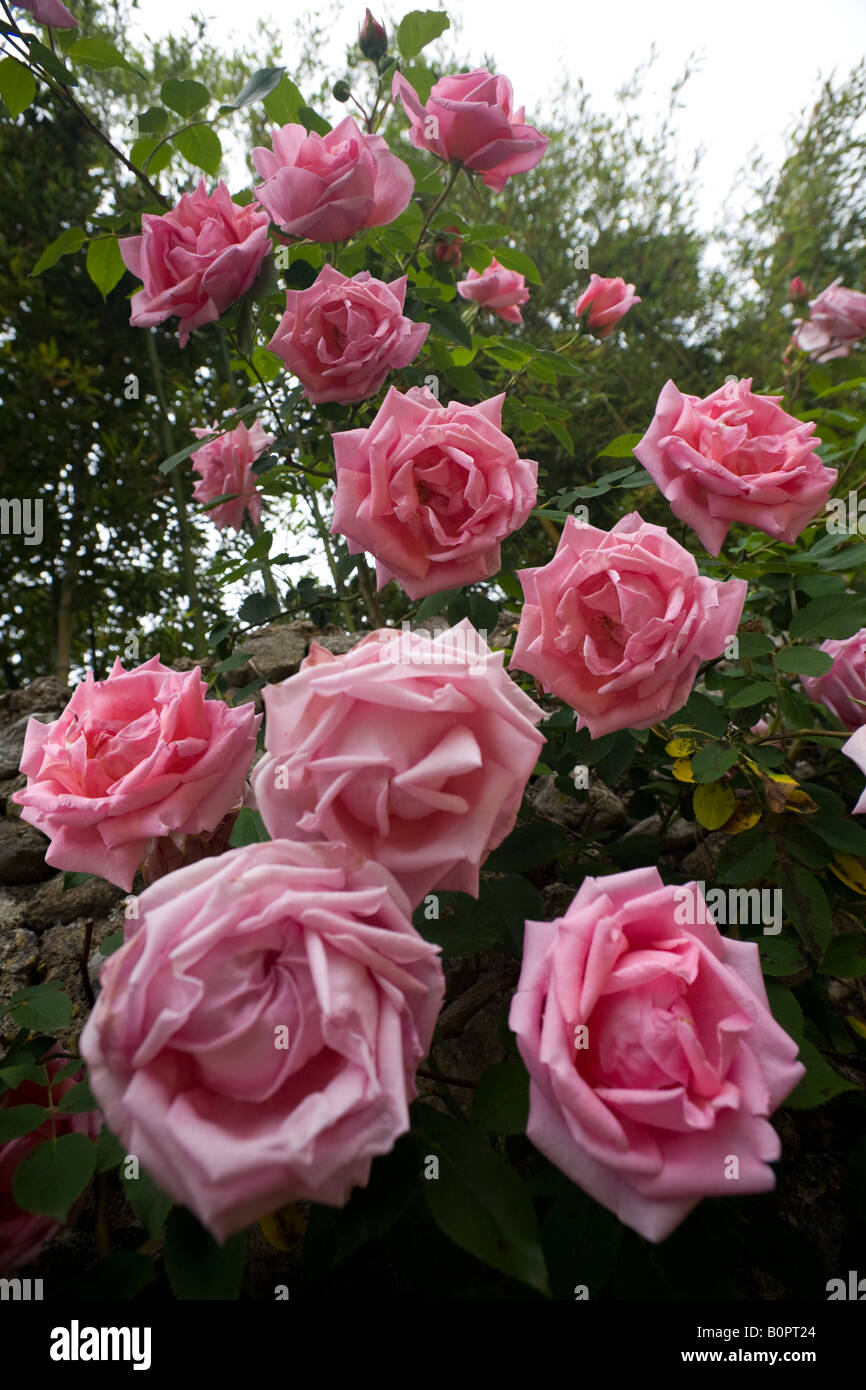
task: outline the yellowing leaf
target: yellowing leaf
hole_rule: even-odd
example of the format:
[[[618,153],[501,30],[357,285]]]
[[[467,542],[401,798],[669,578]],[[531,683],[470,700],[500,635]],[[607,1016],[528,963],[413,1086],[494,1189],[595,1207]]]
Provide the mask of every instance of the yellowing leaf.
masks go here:
[[[693,795],[693,806],[695,815],[699,823],[709,830],[719,829],[726,823],[734,810],[735,798],[733,790],[728,786],[719,782],[712,782],[697,787]]]
[[[866,1039],[866,1023],[853,1016],[847,1016],[846,1021],[851,1028],[861,1037]]]
[[[764,776],[777,783],[788,784],[794,786],[798,785],[795,779],[787,775],[779,774],[771,772],[767,772]]]
[[[777,813],[791,811],[801,814],[810,814],[818,810],[817,804],[801,789],[795,779],[784,775],[764,772],[760,774],[764,788],[767,804],[771,810]]]
[[[736,798],[736,804],[733,813],[721,828],[729,835],[735,835],[743,832],[753,827],[761,818],[763,812],[754,795],[750,793],[747,797]]]
[[[802,814],[810,814],[815,813],[818,809],[817,803],[805,792],[801,788],[797,787],[792,792],[787,802],[786,810]]]
[[[857,859],[846,853],[838,852],[830,863],[829,868],[838,878],[857,893],[866,896],[866,867]]]
[[[260,1228],[269,1244],[274,1248],[281,1251],[296,1250],[302,1242],[306,1227],[306,1221],[297,1205],[289,1205],[262,1217],[259,1221]]]
[[[674,762],[672,768],[673,774],[676,779],[682,782],[694,782],[694,777],[692,772],[691,761],[687,758],[683,757]]]
[[[696,739],[689,737],[679,737],[672,740],[665,745],[665,752],[672,757],[679,759],[688,758],[691,753],[694,752],[698,745]]]

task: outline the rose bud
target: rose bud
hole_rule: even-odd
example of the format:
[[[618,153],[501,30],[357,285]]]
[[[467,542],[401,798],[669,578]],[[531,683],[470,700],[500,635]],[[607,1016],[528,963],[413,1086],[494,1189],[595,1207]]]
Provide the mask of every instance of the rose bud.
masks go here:
[[[376,62],[386,54],[388,40],[384,25],[373,17],[369,8],[367,8],[359,37],[359,47],[364,57]]]

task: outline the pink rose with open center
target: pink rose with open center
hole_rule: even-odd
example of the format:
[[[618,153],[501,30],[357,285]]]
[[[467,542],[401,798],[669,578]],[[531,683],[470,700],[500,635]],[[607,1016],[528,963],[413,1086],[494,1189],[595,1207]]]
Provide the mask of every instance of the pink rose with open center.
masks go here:
[[[584,313],[588,314],[586,327],[601,339],[610,335],[618,322],[634,304],[641,303],[641,297],[634,294],[635,284],[627,284],[621,277],[605,278],[593,273],[588,286],[579,299],[575,307],[575,313],[578,318]]]
[[[31,13],[36,22],[54,28],[66,28],[77,27],[78,22],[61,0],[12,0],[16,7]]]
[[[36,1259],[44,1245],[62,1229],[62,1223],[48,1215],[25,1211],[18,1206],[12,1194],[12,1185],[18,1165],[36,1148],[56,1137],[74,1133],[97,1139],[103,1118],[98,1111],[85,1111],[75,1114],[54,1110],[54,1130],[47,1112],[44,1124],[26,1134],[0,1144],[0,1274],[5,1274]],[[68,1059],[51,1056],[42,1064],[47,1074],[43,1083],[25,1079],[0,1096],[0,1115],[13,1108],[26,1105],[57,1106],[62,1099],[82,1078],[83,1072],[79,1071],[56,1083],[54,1079]]]
[[[346,403],[363,400],[377,393],[390,371],[408,366],[420,351],[429,331],[429,324],[417,324],[402,314],[408,277],[402,276],[386,284],[365,270],[349,278],[326,264],[313,284],[303,291],[287,291],[285,312],[268,348],[283,359],[288,370],[298,377],[311,404],[335,401]]]
[[[519,324],[523,322],[520,306],[528,301],[529,295],[524,276],[503,266],[494,258],[484,272],[480,273],[474,269],[470,269],[466,280],[457,283],[456,288],[459,295],[465,299],[476,302],[488,309],[507,322]]]
[[[701,662],[721,654],[731,634],[736,634],[747,590],[747,582],[735,579],[721,582],[699,575],[694,558],[661,527],[646,523],[632,512],[606,532],[568,518],[554,558],[544,567],[518,571],[525,597],[511,665],[536,677],[544,687],[577,710],[577,728],[587,727],[594,739],[619,729],[647,727],[678,711],[687,700]]]
[[[139,898],[139,918],[126,927],[126,942],[102,967],[100,995],[80,1039],[92,1086],[111,1129],[169,1196],[190,1208],[219,1242],[276,1208],[302,1199],[342,1207],[355,1187],[367,1185],[373,1157],[386,1153],[409,1127],[408,1103],[415,1097],[415,1068],[428,1050],[445,989],[437,950],[413,929],[405,896],[388,872],[340,845],[274,841],[249,845],[177,871],[146,890]]]
[[[251,777],[255,800],[270,834],[289,838],[341,840],[391,871],[415,907],[434,887],[478,894],[479,865],[513,828],[521,798],[544,740],[535,727],[543,713],[505,674],[502,652],[492,653],[467,619],[431,640],[427,635],[385,629],[367,636],[346,655],[334,656],[314,643],[298,674],[262,690],[266,711],[266,754]]]
[[[163,215],[143,214],[141,236],[121,238],[118,244],[125,265],[144,285],[132,298],[130,324],[149,328],[174,315],[180,319],[178,334],[180,346],[185,346],[193,329],[215,320],[250,289],[269,249],[268,216],[255,202],[245,207],[233,202],[223,180],[209,196],[203,178],[194,192],[182,196],[176,208]]]
[[[799,421],[780,408],[781,397],[753,395],[750,379],[729,382],[704,399],[684,394],[670,380],[661,391],[652,423],[634,452],[670,504],[675,517],[689,525],[709,552],[718,556],[730,526],[739,521],[791,545],[825,505],[837,478],[836,470],[825,467],[815,449],[822,442],[814,436],[814,424]]]
[[[564,916],[552,922],[527,922],[522,969],[509,1020],[531,1078],[528,1138],[570,1179],[651,1242],[663,1241],[703,1197],[770,1191],[775,1183],[769,1163],[780,1156],[780,1141],[768,1119],[804,1075],[795,1044],[770,1014],[756,943],[723,938],[705,907],[698,885],[664,886],[656,868],[641,868],[585,881]]]
[[[846,728],[854,731],[866,722],[866,627],[847,639],[827,639],[818,649],[833,658],[833,667],[825,675],[817,677],[801,676],[802,683],[808,697],[813,702],[826,705]]]
[[[808,353],[812,361],[821,362],[849,355],[851,348],[866,337],[866,294],[845,288],[840,277],[813,299],[809,301],[810,317],[805,320],[797,320],[794,341],[799,348]]]
[[[254,189],[259,201],[282,231],[317,242],[341,242],[361,229],[386,225],[406,209],[414,188],[414,179],[407,165],[390,151],[382,135],[364,134],[349,115],[324,137],[295,123],[272,130],[272,150],[257,146],[251,153],[256,171],[265,181]]]
[[[223,496],[230,496],[228,500],[210,509],[208,515],[218,528],[232,527],[238,531],[242,530],[244,515],[248,513],[253,523],[258,525],[261,515],[261,496],[257,488],[253,465],[275,441],[276,436],[267,433],[261,423],[257,420],[248,428],[242,421],[232,430],[213,439],[191,455],[193,469],[201,475],[194,485],[193,496],[198,502],[206,503]],[[192,432],[199,438],[208,437],[220,428],[217,422],[210,428],[193,427]]]
[[[94,681],[92,673],[79,685],[59,719],[48,725],[29,719],[20,766],[28,785],[12,795],[23,808],[22,816],[51,839],[45,861],[55,868],[95,874],[130,891],[137,867],[162,837],[194,835],[215,830],[222,818],[240,806],[261,720],[250,703],[231,708],[221,700],[205,699],[207,689],[199,670],[178,674],[155,658],[127,672],[117,659],[107,680]]]
[[[370,427],[337,433],[333,436],[337,477],[332,532],[346,536],[350,553],[366,550],[376,557],[378,588],[395,577],[412,599],[491,577],[501,568],[501,542],[524,524],[537,498],[537,462],[519,458],[512,442],[500,429],[504,393],[471,407],[455,401],[444,407],[427,388],[412,388],[403,395],[392,386]]]
[[[866,723],[863,723],[841,747],[841,752],[853,761],[865,775],[866,773]],[[866,787],[858,801],[852,810],[852,814],[866,814]]]
[[[538,164],[550,142],[539,130],[525,123],[524,108],[513,110],[513,89],[507,78],[495,76],[484,68],[446,76],[434,83],[426,105],[422,104],[416,91],[401,73],[395,73],[392,88],[394,98],[399,97],[411,124],[410,140],[415,148],[427,150],[447,162],[458,161],[467,169],[480,172],[484,183],[496,193],[501,192],[512,175],[530,170]]]

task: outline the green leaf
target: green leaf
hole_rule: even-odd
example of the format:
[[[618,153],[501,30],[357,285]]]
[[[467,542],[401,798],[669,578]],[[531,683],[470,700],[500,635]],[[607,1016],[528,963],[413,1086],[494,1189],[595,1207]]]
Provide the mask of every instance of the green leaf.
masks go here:
[[[16,119],[34,100],[37,89],[37,83],[30,69],[12,57],[4,57],[0,63],[0,93],[12,118]]]
[[[738,659],[751,659],[774,651],[775,647],[773,641],[767,634],[749,631],[742,631],[737,634],[738,650]]]
[[[472,338],[470,330],[456,311],[441,307],[431,314],[429,321],[433,329],[446,338],[457,343],[461,346],[472,349]]]
[[[239,1296],[246,1244],[246,1232],[230,1237],[221,1247],[188,1209],[177,1207],[172,1210],[168,1220],[166,1236],[165,1261],[168,1282],[176,1298],[183,1300],[234,1300]]]
[[[89,1182],[94,1170],[96,1146],[86,1135],[70,1133],[44,1143],[27,1153],[16,1168],[12,1183],[12,1196],[17,1205],[25,1211],[48,1215],[61,1222],[65,1221],[72,1206]]]
[[[122,929],[111,934],[103,939],[99,946],[99,953],[106,959],[124,944],[124,933]]]
[[[416,612],[416,621],[421,622],[430,617],[443,613],[448,607],[462,593],[462,589],[450,589],[426,596],[421,602]]]
[[[747,682],[732,695],[728,701],[728,708],[732,711],[764,703],[770,698],[775,697],[777,693],[775,685],[768,681],[763,680],[752,682]]]
[[[703,783],[717,780],[738,762],[739,756],[738,750],[723,744],[708,744],[699,750],[690,761],[695,782]]]
[[[559,855],[569,850],[571,844],[558,826],[547,820],[537,819],[516,827],[489,857],[485,867],[494,872],[522,872],[556,861]],[[566,711],[567,717],[571,718],[571,711]]]
[[[28,44],[31,58],[35,60],[40,66],[62,84],[68,86],[77,85],[78,79],[52,51],[33,36],[28,34],[24,37]]]
[[[756,941],[763,973],[772,976],[795,976],[808,963],[796,942],[784,936],[778,936],[763,936]]]
[[[790,990],[771,980],[765,985],[772,1014],[776,1020],[794,1040],[800,1043],[803,1037],[804,1019],[802,1010],[796,998]]]
[[[526,280],[538,284],[542,283],[541,275],[534,261],[525,253],[510,247],[499,247],[496,252],[496,258],[503,266],[524,276]]]
[[[270,837],[259,812],[249,807],[243,807],[239,813],[232,829],[229,843],[232,848],[269,841]]]
[[[833,976],[841,980],[858,978],[866,974],[866,936],[854,933],[846,933],[833,938],[818,968],[821,974]]]
[[[866,829],[851,818],[843,816],[836,816],[820,811],[810,818],[810,826],[833,851],[840,850],[858,856],[866,856]]]
[[[284,73],[274,88],[264,99],[264,109],[270,120],[281,126],[290,123],[297,123],[304,104],[303,96],[295,84]]]
[[[44,1107],[33,1104],[23,1104],[18,1106],[0,1107],[0,1144],[4,1144],[11,1140],[31,1133],[49,1120],[49,1111]]]
[[[189,119],[208,104],[211,98],[208,88],[203,84],[195,80],[171,78],[162,84],[160,91],[161,100],[165,105],[185,119]]]
[[[65,255],[77,252],[84,244],[87,239],[83,230],[77,227],[70,227],[62,232],[42,253],[30,274],[35,277],[58,262]]]
[[[126,1177],[124,1167],[121,1167],[119,1175],[127,1199],[133,1211],[152,1239],[159,1234],[173,1205],[172,1199],[160,1190],[143,1168],[139,1166],[139,1175],[136,1179]]]
[[[128,70],[145,80],[145,74],[131,64],[110,40],[97,35],[78,39],[67,51],[66,56],[100,72],[115,68]]]
[[[798,638],[818,637],[839,639],[853,636],[861,627],[866,626],[866,600],[863,596],[843,594],[827,594],[814,599],[793,616],[790,627],[791,636]]]
[[[80,873],[68,871],[64,871],[62,885],[62,891],[65,892],[86,882],[94,882],[94,876],[86,873]]]
[[[503,1160],[476,1131],[424,1105],[417,1106],[421,1152],[439,1157],[439,1177],[423,1181],[424,1194],[434,1221],[449,1239],[481,1261],[545,1294],[549,1293],[533,1204],[525,1184],[510,1165]]]
[[[436,11],[412,11],[403,17],[397,29],[397,44],[402,57],[409,60],[417,56],[426,45],[433,41],[450,27],[450,20],[446,14]]]
[[[246,624],[262,624],[279,611],[279,604],[276,598],[271,594],[255,592],[247,595],[239,609],[238,616],[239,620]]]
[[[599,452],[599,457],[627,457],[631,455],[635,446],[644,436],[638,433],[626,433],[618,436]]]
[[[464,893],[441,891],[434,895],[442,917],[428,917],[426,900],[415,909],[412,923],[421,936],[427,941],[440,946],[444,957],[463,957],[502,947],[501,933],[498,924],[479,914],[477,902]]]
[[[787,1108],[800,1109],[809,1109],[824,1104],[839,1094],[858,1089],[855,1085],[844,1078],[829,1065],[815,1046],[806,1039],[799,1040],[800,1054],[799,1059],[806,1067],[806,1074],[784,1103]]]
[[[408,1134],[399,1139],[391,1152],[374,1160],[366,1188],[355,1188],[347,1205],[340,1210],[313,1203],[304,1243],[303,1264],[305,1278],[322,1277],[371,1241],[384,1235],[404,1212],[417,1192],[418,1182],[418,1166],[416,1145]]]
[[[156,1273],[153,1258],[134,1251],[115,1251],[99,1261],[86,1276],[79,1295],[88,1300],[133,1300],[146,1288],[155,1281]]]
[[[106,1172],[118,1167],[125,1157],[125,1150],[119,1141],[104,1122],[97,1139],[96,1152],[96,1172],[101,1173]]]
[[[60,1099],[57,1106],[58,1110],[66,1114],[75,1114],[91,1112],[99,1109],[98,1103],[93,1096],[87,1079],[85,1078],[72,1087]]]
[[[672,717],[671,725],[674,729],[681,723],[689,725],[709,734],[715,738],[721,738],[727,733],[728,720],[723,711],[708,697],[697,692],[693,692],[684,708]]]
[[[757,826],[733,837],[722,846],[718,861],[717,876],[720,883],[743,884],[765,877],[772,869],[776,856],[774,841],[762,827]]]
[[[572,1187],[568,1193],[556,1198],[543,1221],[541,1239],[555,1298],[573,1302],[577,1285],[585,1285],[591,1302],[604,1287],[617,1265],[624,1229],[615,1216],[577,1188]]]
[[[34,1031],[47,1031],[52,1032],[64,1029],[72,1020],[72,1004],[68,997],[60,992],[60,988],[57,982],[50,982],[53,987],[39,992],[37,996],[33,990],[29,991],[30,997],[21,1002],[10,1003],[7,1011],[18,1025]]]
[[[811,676],[820,676],[832,669],[833,661],[828,654],[810,647],[785,647],[774,655],[774,662],[777,668],[789,674],[805,674]]]
[[[236,109],[264,99],[278,87],[285,72],[285,68],[281,66],[261,68],[252,74],[230,106]]]
[[[472,1110],[472,1122],[481,1129],[498,1134],[523,1134],[526,1128],[529,1106],[529,1077],[523,1062],[517,1057],[488,1067],[482,1076],[474,1096]]]
[[[489,639],[489,635],[496,627],[499,617],[499,607],[493,600],[482,594],[472,593],[469,599],[469,617],[471,622],[481,634]]]
[[[780,879],[785,914],[792,923],[810,955],[816,959],[821,959],[826,951],[832,936],[832,924],[830,906],[822,887],[814,875],[800,865],[788,863],[781,866]]]
[[[126,269],[119,250],[117,238],[112,236],[94,239],[89,244],[86,259],[86,267],[90,278],[105,298],[121,279]]]
[[[137,132],[141,135],[148,134],[162,135],[167,131],[169,122],[169,113],[162,107],[150,107],[143,112],[138,114],[136,121]]]
[[[218,135],[210,127],[203,125],[194,125],[177,133],[172,139],[172,143],[185,159],[196,167],[213,176],[217,173],[222,159],[222,146]]]
[[[525,921],[530,920],[543,920],[543,905],[537,889],[529,880],[513,872],[500,877],[491,877],[482,883],[479,906],[488,913],[503,933],[505,941],[512,954],[518,957],[522,956]]]
[[[162,137],[155,135],[147,135],[136,140],[130,149],[130,160],[135,164],[141,167],[150,175],[155,175],[163,171],[171,162],[173,151],[170,142],[163,142]]]

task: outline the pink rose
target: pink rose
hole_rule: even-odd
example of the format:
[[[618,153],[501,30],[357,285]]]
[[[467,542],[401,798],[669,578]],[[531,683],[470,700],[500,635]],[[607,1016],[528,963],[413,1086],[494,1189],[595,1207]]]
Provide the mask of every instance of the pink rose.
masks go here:
[[[0,1275],[31,1263],[38,1256],[43,1246],[61,1230],[63,1224],[49,1216],[20,1209],[12,1196],[13,1179],[20,1162],[37,1147],[52,1138],[52,1123],[47,1115],[45,1123],[30,1133],[0,1144]],[[56,1106],[66,1093],[82,1080],[83,1072],[79,1071],[56,1083],[52,1080],[66,1064],[67,1058],[51,1057],[43,1064],[51,1087],[26,1079],[0,1096],[0,1114],[14,1107],[27,1105]],[[75,1114],[54,1110],[54,1136],[76,1133],[95,1139],[101,1127],[102,1118],[98,1111],[88,1111]]]
[[[179,317],[179,344],[185,346],[193,329],[213,321],[251,288],[269,248],[268,217],[255,203],[243,207],[233,202],[223,181],[208,196],[203,178],[194,192],[182,196],[176,208],[164,215],[142,214],[143,235],[121,238],[118,243],[125,266],[143,282],[143,288],[132,297],[130,323],[134,326],[154,326],[173,316]]]
[[[230,526],[238,531],[242,530],[244,514],[248,513],[253,523],[258,525],[261,515],[261,496],[256,486],[256,477],[252,465],[275,442],[276,436],[267,433],[258,419],[248,428],[242,421],[232,430],[210,441],[191,455],[192,467],[202,476],[195,483],[193,497],[202,504],[228,494],[237,494],[233,498],[211,509],[207,515],[220,530]],[[193,427],[192,431],[199,439],[209,436],[220,427],[216,421],[211,428]]]
[[[342,1207],[354,1187],[367,1185],[373,1157],[386,1153],[409,1127],[408,1104],[415,1096],[415,1068],[429,1047],[445,988],[437,950],[414,931],[402,890],[381,866],[362,860],[344,846],[276,841],[249,845],[181,869],[140,894],[138,920],[126,926],[127,941],[102,967],[100,995],[80,1039],[91,1082],[111,1128],[169,1196],[190,1208],[220,1242],[275,1208],[303,1199]]]
[[[798,274],[792,278],[789,288],[789,297],[793,303],[800,299],[805,298],[807,291],[806,285]]]
[[[443,264],[453,264],[461,259],[463,240],[456,225],[452,224],[437,232],[434,239],[433,258]]]
[[[645,728],[678,711],[687,699],[702,661],[720,655],[731,635],[737,632],[748,584],[736,579],[721,582],[699,575],[694,558],[661,527],[644,522],[637,513],[630,513],[607,532],[568,518],[554,558],[544,567],[519,571],[525,599],[511,665],[535,676],[543,686],[577,710],[576,728],[587,727],[594,739],[616,730]]]
[[[504,393],[471,407],[455,401],[443,407],[427,388],[411,388],[405,395],[391,387],[371,426],[333,435],[337,475],[332,532],[346,536],[351,554],[366,549],[376,557],[378,588],[395,577],[412,599],[490,577],[500,571],[502,540],[523,525],[537,499],[537,462],[518,458],[515,447],[500,427]]]
[[[682,394],[671,380],[662,389],[652,423],[634,452],[672,507],[673,514],[691,528],[709,552],[718,556],[730,526],[737,521],[791,544],[825,506],[838,473],[824,466],[815,450],[821,441],[814,437],[814,423],[802,423],[779,407],[779,397],[752,394],[751,379],[729,382],[704,399]]]
[[[64,4],[59,0],[12,0],[16,7],[31,13],[36,22],[54,28],[64,28],[77,27],[78,22]]]
[[[549,144],[549,138],[524,122],[524,108],[512,112],[513,90],[507,78],[494,76],[485,68],[469,72],[446,76],[434,83],[426,106],[422,104],[415,90],[401,73],[395,73],[392,89],[395,99],[399,96],[411,125],[410,140],[414,148],[427,150],[448,162],[457,161],[468,169],[481,172],[483,182],[497,194],[503,190],[510,176],[535,168]]]
[[[523,274],[506,269],[494,258],[483,273],[470,269],[466,280],[457,283],[456,288],[459,295],[465,299],[477,302],[507,322],[519,324],[523,321],[519,306],[528,302],[529,294]]]
[[[367,636],[347,654],[336,657],[314,643],[298,674],[264,689],[267,755],[258,763],[252,778],[253,794],[270,834],[294,839],[343,841],[391,871],[415,907],[433,887],[478,894],[479,865],[513,828],[521,798],[544,740],[535,727],[543,713],[505,674],[502,652],[492,653],[467,619],[436,637],[385,629]]]
[[[349,279],[326,264],[311,287],[301,291],[287,290],[286,310],[268,348],[282,358],[288,370],[298,377],[311,404],[333,401],[345,403],[363,400],[377,393],[390,371],[408,366],[415,359],[429,332],[428,324],[417,324],[402,314],[408,277],[403,276],[387,284],[364,270]]]
[[[635,284],[627,284],[621,277],[605,278],[591,273],[589,285],[575,305],[575,313],[578,318],[588,310],[587,328],[601,339],[610,335],[617,323],[633,305],[641,302],[641,297],[634,294]]]
[[[866,294],[842,287],[841,276],[809,303],[810,317],[806,320],[796,320],[797,330],[794,334],[794,341],[799,348],[808,353],[812,360],[819,362],[849,355],[850,348],[866,336]]]
[[[827,706],[845,727],[854,731],[866,722],[866,627],[850,638],[842,640],[828,639],[818,649],[833,658],[833,665],[830,671],[819,677],[801,677],[803,687],[810,700]]]
[[[295,237],[320,242],[342,241],[363,228],[377,227],[393,221],[408,205],[415,183],[408,165],[390,152],[383,136],[363,133],[349,115],[325,137],[292,123],[272,131],[272,150],[257,146],[251,153],[256,172],[266,181],[255,188],[256,196],[278,226]]]
[[[91,673],[78,685],[59,719],[47,725],[30,718],[20,765],[29,782],[12,796],[23,808],[22,816],[51,839],[45,861],[54,868],[92,873],[130,891],[136,869],[161,837],[191,835],[214,830],[225,815],[241,803],[261,718],[248,703],[233,709],[220,700],[207,700],[199,669],[180,675],[153,658],[127,673],[117,659],[109,678],[96,682]]]
[[[866,773],[866,723],[863,723],[855,732],[842,746],[841,751],[854,762],[865,775]],[[853,809],[852,814],[866,814],[866,787]]]
[[[664,885],[656,868],[642,868],[601,878],[587,878],[564,916],[552,922],[527,922],[522,971],[509,1020],[531,1078],[528,1138],[567,1176],[649,1241],[663,1241],[704,1196],[767,1192],[775,1185],[769,1163],[780,1156],[780,1139],[767,1120],[804,1075],[795,1044],[771,1016],[756,943],[721,937],[695,882],[680,889]]]

